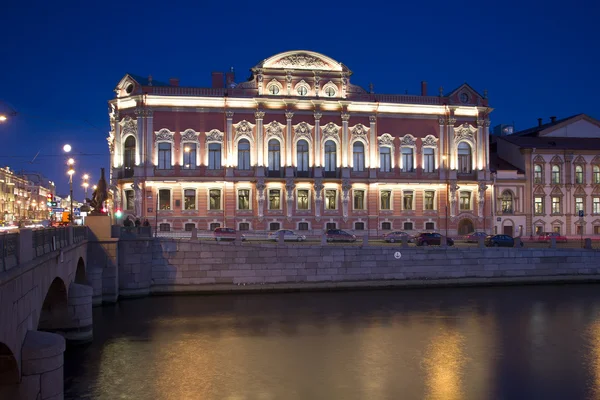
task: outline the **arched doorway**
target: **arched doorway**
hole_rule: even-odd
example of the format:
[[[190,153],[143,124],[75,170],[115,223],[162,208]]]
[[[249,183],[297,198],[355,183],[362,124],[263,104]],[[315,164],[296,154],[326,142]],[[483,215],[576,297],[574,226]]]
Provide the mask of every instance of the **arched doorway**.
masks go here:
[[[67,315],[68,309],[67,304],[68,300],[66,287],[62,279],[57,277],[53,281],[49,288],[44,300],[40,314],[38,325],[38,330],[45,331],[52,331],[63,327],[64,321]]]
[[[469,219],[465,218],[460,221],[458,227],[458,234],[461,235],[466,235],[472,232],[474,232],[474,227],[473,222]]]

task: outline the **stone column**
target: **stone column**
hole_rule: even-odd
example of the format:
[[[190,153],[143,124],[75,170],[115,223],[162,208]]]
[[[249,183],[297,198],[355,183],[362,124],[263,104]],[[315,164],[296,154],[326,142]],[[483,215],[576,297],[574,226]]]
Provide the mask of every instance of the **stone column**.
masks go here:
[[[379,164],[378,153],[379,147],[377,137],[376,122],[377,118],[376,115],[371,115],[369,118],[370,122],[369,143],[370,153],[369,157],[370,157],[369,163],[370,169],[369,168],[371,178],[376,178],[376,172],[379,168]]]
[[[292,161],[291,163],[292,157],[292,120],[294,113],[290,111],[286,111],[285,114],[287,122],[286,127],[286,133],[284,146],[285,148],[285,160],[283,160],[284,166],[292,166]]]
[[[448,119],[448,123],[447,128],[448,136],[447,134],[448,141],[449,165],[450,169],[456,170],[458,168],[457,164],[457,160],[455,152],[454,139],[454,125],[456,122],[456,118],[452,117]]]
[[[344,113],[344,111],[341,115],[342,123],[342,141],[341,148],[342,164],[342,168],[348,167],[348,122],[350,117],[350,113]]]
[[[136,145],[136,153],[135,166],[139,166],[142,161],[142,150],[144,143],[144,130],[145,110],[142,106],[135,109],[135,114],[137,117],[137,122]]]
[[[28,331],[22,346],[21,353],[21,365],[22,377],[21,382],[18,386],[16,395],[13,399],[62,399],[64,395],[64,376],[63,369],[65,345],[65,340],[62,336],[52,333],[37,331]]]
[[[314,115],[315,121],[315,129],[313,147],[314,160],[313,165],[316,167],[320,167],[321,155],[321,146],[320,123],[320,118],[322,117],[322,113],[315,111]]]
[[[152,158],[153,153],[152,149],[154,140],[153,115],[153,110],[149,109],[146,112],[146,130],[145,139],[146,143],[145,150],[145,161],[143,158],[142,162],[148,167],[151,167],[153,164],[153,156]],[[151,170],[151,168],[148,169]]]
[[[232,121],[234,112],[230,111],[226,111],[226,129],[225,148],[223,149],[226,154],[226,165],[223,167],[228,167],[231,165],[231,161],[233,156],[233,149],[232,142],[233,144]]]
[[[443,158],[445,157],[447,158],[445,147],[444,148],[445,143],[444,139],[445,135],[444,136],[445,117],[438,117],[439,127],[439,142],[437,158],[438,158],[438,168],[441,172],[440,178],[444,180],[447,175],[446,167],[448,162]]]
[[[255,146],[256,158],[257,166],[262,167],[264,162],[263,160],[264,158],[263,132],[263,119],[266,112],[260,111],[255,111],[256,131],[256,137]]]
[[[477,170],[485,170],[484,166],[485,148],[487,144],[484,138],[483,133],[483,129],[484,121],[477,118],[477,137],[476,141],[477,153]]]
[[[489,119],[486,119],[484,123],[485,148],[484,150],[485,152],[485,163],[484,167],[485,170],[489,170],[489,129],[490,123],[491,123]]]

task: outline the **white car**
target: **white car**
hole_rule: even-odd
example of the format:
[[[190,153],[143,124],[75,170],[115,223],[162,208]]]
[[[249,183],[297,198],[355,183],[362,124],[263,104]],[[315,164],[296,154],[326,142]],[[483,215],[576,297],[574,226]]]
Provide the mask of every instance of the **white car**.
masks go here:
[[[282,232],[284,233],[284,241],[297,241],[299,242],[307,240],[305,235],[300,235],[290,230],[280,230],[269,233],[268,238],[268,240],[275,241],[277,241],[279,237],[279,233]]]

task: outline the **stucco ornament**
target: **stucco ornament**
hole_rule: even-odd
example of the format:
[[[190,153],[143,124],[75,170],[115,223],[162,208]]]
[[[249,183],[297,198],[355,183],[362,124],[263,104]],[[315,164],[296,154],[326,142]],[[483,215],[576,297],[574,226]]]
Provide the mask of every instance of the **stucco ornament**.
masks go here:
[[[137,120],[133,120],[130,116],[126,116],[120,123],[122,127],[121,132],[121,137],[132,134],[133,135],[137,135]]]
[[[318,58],[311,55],[299,53],[287,56],[277,61],[274,65],[276,67],[296,69],[312,69],[317,68],[326,69],[330,66],[322,60]]]
[[[295,140],[297,140],[301,138],[304,138],[311,142],[311,134],[312,126],[305,122],[301,122],[300,124],[296,125],[294,130],[295,134]]]
[[[283,125],[276,121],[273,121],[265,126],[266,138],[269,139],[269,138],[274,136],[279,138],[283,140]]]
[[[474,139],[474,135],[477,130],[478,129],[467,123],[464,123],[458,127],[454,128],[454,140],[456,145],[461,141],[465,140],[474,144],[475,143]]]
[[[174,136],[174,132],[172,132],[165,128],[164,128],[156,132],[156,141],[168,141],[172,142],[174,141],[173,136]]]
[[[400,142],[401,146],[415,146],[416,142],[416,138],[410,134],[408,134],[401,138]]]
[[[355,138],[366,138],[367,134],[367,129],[364,125],[360,124],[356,124],[352,129],[352,137]]]
[[[332,122],[328,122],[322,129],[323,135],[323,139],[324,141],[330,138],[339,139],[339,126]]]
[[[214,129],[206,133],[206,142],[223,142],[223,139],[224,133],[216,129]]]
[[[253,125],[248,122],[249,121],[244,120],[235,125],[236,134],[235,139],[236,142],[240,137],[245,137],[251,140],[252,140],[252,135]]]
[[[393,146],[393,143],[394,139],[390,134],[386,133],[378,137],[378,141],[380,146]]]
[[[427,135],[423,140],[422,138],[422,145],[426,147],[436,147],[437,145],[437,139],[435,136],[431,135]]]
[[[181,141],[184,142],[198,142],[198,137],[199,133],[196,132],[192,129],[188,129],[181,133]]]
[[[112,154],[114,153],[115,141],[115,132],[110,130],[109,135],[107,138],[107,141],[109,149],[109,153]]]
[[[314,187],[315,199],[315,217],[316,221],[320,221],[321,214],[322,194],[324,187],[323,183],[321,178],[316,178],[313,187]]]

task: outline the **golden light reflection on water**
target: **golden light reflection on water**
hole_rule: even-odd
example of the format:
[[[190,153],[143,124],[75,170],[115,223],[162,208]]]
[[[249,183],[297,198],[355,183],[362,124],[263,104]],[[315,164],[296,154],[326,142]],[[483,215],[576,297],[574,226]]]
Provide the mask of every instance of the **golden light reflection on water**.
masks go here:
[[[463,398],[463,369],[466,359],[464,352],[464,337],[457,330],[448,327],[440,328],[438,333],[432,337],[431,341],[426,350],[423,366],[426,372],[426,386],[427,390],[425,398],[433,400],[457,400]]]
[[[589,360],[594,377],[592,390],[595,395],[594,398],[600,398],[600,321],[596,320],[588,327],[589,344],[591,348],[591,354]]]

